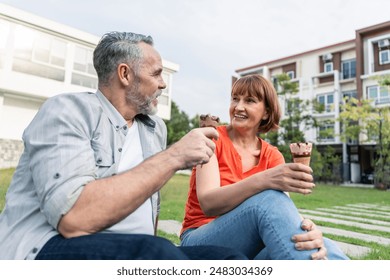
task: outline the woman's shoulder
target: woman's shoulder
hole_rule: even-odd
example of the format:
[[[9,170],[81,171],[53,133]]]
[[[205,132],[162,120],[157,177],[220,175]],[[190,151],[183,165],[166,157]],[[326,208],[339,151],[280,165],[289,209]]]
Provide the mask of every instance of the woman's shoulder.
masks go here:
[[[217,141],[218,142],[222,142],[228,138],[229,138],[228,134],[227,127],[226,125],[220,125],[222,126],[217,126],[216,128],[219,135],[219,137]]]
[[[279,150],[276,146],[274,146],[266,141],[260,138],[259,138],[261,142],[262,150],[264,150],[264,155],[266,155],[268,157],[283,157],[282,153]]]
[[[275,146],[274,146],[265,140],[261,138],[259,138],[261,142],[262,149],[267,149],[268,151],[268,149],[272,151],[273,150],[277,150],[279,149]]]
[[[227,134],[227,126],[225,125],[219,125],[221,126],[217,126],[216,128],[218,132],[224,134],[224,135]]]

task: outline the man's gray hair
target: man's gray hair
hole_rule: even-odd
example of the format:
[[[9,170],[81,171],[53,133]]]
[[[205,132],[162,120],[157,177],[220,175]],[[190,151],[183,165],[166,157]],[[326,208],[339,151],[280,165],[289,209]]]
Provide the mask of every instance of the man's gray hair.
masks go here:
[[[108,85],[110,78],[117,68],[120,63],[126,63],[130,65],[137,75],[140,62],[143,55],[141,50],[138,45],[138,43],[143,42],[153,46],[153,40],[151,36],[145,36],[145,35],[128,32],[110,32],[103,35],[103,36],[96,47],[93,54],[93,63],[99,79],[99,85]]]

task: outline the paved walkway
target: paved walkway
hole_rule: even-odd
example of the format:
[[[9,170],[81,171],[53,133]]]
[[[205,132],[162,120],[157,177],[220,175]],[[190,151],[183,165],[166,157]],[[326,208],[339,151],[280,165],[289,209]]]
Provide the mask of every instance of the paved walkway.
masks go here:
[[[355,228],[374,230],[378,233],[378,235],[366,234],[351,230],[346,230],[335,227],[318,226],[324,234],[329,234],[348,237],[360,240],[390,246],[390,238],[387,238],[380,235],[381,232],[387,233],[390,232],[390,207],[371,204],[352,204],[344,206],[337,206],[329,208],[319,208],[315,210],[311,210],[299,209],[302,215],[315,221],[331,222],[336,225],[342,225],[351,226]],[[360,258],[370,252],[371,248],[342,242],[337,242],[342,250],[351,257]],[[174,234],[179,235],[181,228],[181,222],[170,220],[161,220],[159,223],[159,229],[170,234]]]
[[[302,215],[315,221],[329,222],[336,225],[333,227],[328,227],[320,226],[319,228],[326,234],[330,234],[348,237],[368,242],[376,243],[381,245],[390,246],[390,238],[388,238],[381,236],[381,232],[386,233],[390,233],[390,207],[373,204],[360,203],[358,204],[350,204],[343,206],[336,206],[329,208],[319,208],[315,210],[311,210],[299,209]],[[371,248],[367,247],[357,246],[353,244],[347,244],[347,247],[340,246],[350,256],[359,258],[370,252]],[[365,229],[377,231],[375,235],[372,234],[360,233],[358,229]],[[336,227],[339,225],[351,226],[357,230],[345,230]]]
[[[159,220],[158,225],[158,229],[163,231],[169,234],[174,234],[178,236],[179,236],[181,228],[181,223],[177,221],[173,220]]]

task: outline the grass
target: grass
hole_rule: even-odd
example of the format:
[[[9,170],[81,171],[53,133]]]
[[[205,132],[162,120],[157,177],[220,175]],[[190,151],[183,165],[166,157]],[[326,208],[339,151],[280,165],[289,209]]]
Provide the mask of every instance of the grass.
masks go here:
[[[317,185],[312,194],[306,196],[298,194],[292,193],[291,197],[298,208],[303,209],[314,210],[317,208],[328,208],[334,206],[344,206],[348,204],[356,204],[360,203],[377,204],[383,206],[390,206],[390,192],[380,191],[376,189],[372,189],[353,187],[345,187],[319,184]],[[181,222],[184,215],[184,208],[188,190],[189,182],[189,176],[183,175],[175,175],[166,185],[162,190],[162,201],[160,218],[176,220]],[[371,242],[367,242],[357,239],[335,235],[327,234],[323,235],[337,241],[369,247],[372,249],[370,253],[361,258],[364,260],[390,260],[390,246],[384,246]],[[326,226],[359,232],[383,237],[390,238],[389,233],[330,223],[327,222],[315,221],[316,225]],[[162,235],[175,243],[176,236],[166,235]],[[356,217],[363,217],[355,214]],[[384,217],[384,221],[389,220]],[[367,215],[366,218],[371,219]]]
[[[177,174],[172,179],[168,181],[167,185],[161,189],[161,206],[160,219],[165,220],[176,220],[181,222],[184,217],[184,213],[185,205],[188,193],[189,183],[189,176]]]
[[[371,204],[376,204],[384,206],[390,206],[390,192],[381,191],[374,189],[335,186],[318,184],[312,194],[305,196],[292,193],[291,197],[299,209],[304,209],[313,210],[317,208],[328,208],[334,206],[344,206],[348,204],[366,203]],[[160,220],[174,220],[182,222],[184,215],[184,208],[188,192],[189,180],[189,176],[177,174],[169,180],[167,184],[161,191],[161,207]],[[371,242],[367,242],[357,239],[327,234],[326,236],[334,240],[340,241],[372,248],[372,252],[361,259],[374,260],[390,260],[390,246],[382,246]],[[14,169],[0,169],[0,211],[3,209],[5,201],[5,194],[13,175]],[[334,224],[326,222],[314,221],[319,225],[339,228],[342,229],[390,238],[390,234],[373,230],[364,229],[343,225]],[[177,244],[180,242],[176,235],[168,234],[158,230],[158,235],[166,238]],[[354,214],[358,217],[362,217],[363,215]],[[383,220],[388,221],[385,217]]]
[[[297,194],[291,194],[291,197],[297,206],[299,208],[313,210],[317,208],[328,208],[334,206],[344,206],[348,204],[356,204],[360,203],[375,204],[382,206],[390,206],[390,192],[381,191],[376,189],[356,188],[325,185],[318,185],[313,192],[313,193],[308,196],[304,196]],[[371,242],[367,242],[357,239],[335,235],[327,234],[323,235],[337,241],[368,247],[371,248],[371,252],[360,259],[367,260],[390,260],[390,246],[384,246]],[[335,224],[321,221],[315,221],[316,225],[335,228],[379,236],[386,238],[390,238],[390,233],[379,231],[359,228],[351,226]],[[371,218],[368,216],[354,214],[353,216],[358,217]],[[389,221],[389,219],[383,218],[384,221]],[[378,211],[378,209],[369,209],[374,210]]]
[[[385,206],[390,206],[390,192],[380,191],[376,189],[345,187],[325,185],[318,184],[311,195],[305,196],[293,193],[291,193],[291,197],[297,206],[298,208],[314,210],[316,208],[326,208],[334,206],[344,206],[348,204],[364,203],[377,204]]]
[[[0,169],[0,213],[4,207],[5,203],[5,195],[13,175],[14,171],[15,171],[14,168],[9,168],[11,169]]]

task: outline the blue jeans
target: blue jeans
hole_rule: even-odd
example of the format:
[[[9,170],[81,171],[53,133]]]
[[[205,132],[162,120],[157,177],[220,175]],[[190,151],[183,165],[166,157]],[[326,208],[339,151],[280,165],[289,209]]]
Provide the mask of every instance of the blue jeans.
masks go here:
[[[251,197],[229,212],[220,216],[211,222],[198,228],[190,229],[186,230],[181,237],[181,246],[207,245],[226,246],[239,250],[251,259],[291,260],[289,259],[310,260],[312,255],[316,250],[312,250],[300,251],[295,249],[294,243],[291,239],[292,235],[304,233],[301,227],[301,218],[296,207],[291,199],[287,195],[282,192],[273,190],[266,190]],[[328,253],[328,259],[348,259],[346,255],[341,251],[335,243],[328,239],[324,238],[325,245]]]
[[[230,259],[234,260],[241,259],[247,259],[244,255],[237,251],[229,248],[213,246],[204,246],[178,247],[169,241],[163,238],[148,235],[136,234],[108,234],[103,233],[99,234],[88,235],[67,239],[59,235],[53,237],[46,243],[38,254],[36,259],[41,260],[169,260],[173,259],[186,260],[220,260]]]

